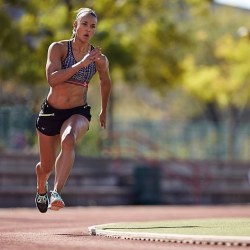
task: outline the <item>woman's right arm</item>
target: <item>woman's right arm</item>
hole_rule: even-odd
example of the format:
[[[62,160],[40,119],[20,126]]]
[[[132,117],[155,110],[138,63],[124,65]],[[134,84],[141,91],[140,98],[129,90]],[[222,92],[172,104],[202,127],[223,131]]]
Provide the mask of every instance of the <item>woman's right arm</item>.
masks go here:
[[[83,67],[85,67],[94,60],[95,55],[97,51],[92,51],[86,55],[83,59],[70,67],[66,69],[62,69],[61,60],[63,56],[63,46],[65,46],[61,43],[52,43],[49,47],[48,51],[46,67],[46,75],[47,81],[51,87],[64,83],[66,81]]]

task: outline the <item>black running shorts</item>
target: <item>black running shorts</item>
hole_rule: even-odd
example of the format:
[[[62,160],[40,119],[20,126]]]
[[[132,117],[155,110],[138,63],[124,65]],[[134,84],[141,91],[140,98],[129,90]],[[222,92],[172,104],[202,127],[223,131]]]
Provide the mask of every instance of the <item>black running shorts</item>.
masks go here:
[[[61,128],[64,122],[73,115],[77,114],[81,115],[85,117],[90,121],[91,119],[91,112],[90,114],[91,107],[87,104],[73,108],[69,109],[56,109],[54,108],[45,100],[43,104],[41,106],[41,110],[36,121],[36,126],[37,130],[41,132],[43,134],[49,136],[54,136],[61,133],[60,132]]]

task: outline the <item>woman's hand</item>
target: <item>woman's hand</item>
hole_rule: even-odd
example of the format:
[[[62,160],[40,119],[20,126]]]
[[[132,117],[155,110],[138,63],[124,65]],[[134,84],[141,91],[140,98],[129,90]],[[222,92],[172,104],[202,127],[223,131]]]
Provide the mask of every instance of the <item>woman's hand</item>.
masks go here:
[[[97,47],[96,48],[92,50],[84,56],[84,58],[80,61],[84,66],[85,67],[89,64],[100,59],[102,53],[101,52],[101,48]]]
[[[106,127],[106,112],[101,112],[99,116],[100,125],[104,130]]]

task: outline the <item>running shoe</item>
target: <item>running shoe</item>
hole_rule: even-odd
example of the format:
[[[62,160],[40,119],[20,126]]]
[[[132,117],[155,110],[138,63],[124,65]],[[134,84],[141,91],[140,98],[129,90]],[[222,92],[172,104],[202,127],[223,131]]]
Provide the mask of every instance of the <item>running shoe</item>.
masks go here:
[[[35,199],[35,202],[38,209],[41,213],[45,213],[47,212],[49,200],[48,195],[48,182],[46,182],[46,193],[42,195],[41,195],[37,192]]]
[[[51,191],[50,204],[49,203],[48,208],[52,210],[57,211],[62,208],[66,206],[65,205],[62,199],[58,193],[56,192],[58,191]]]

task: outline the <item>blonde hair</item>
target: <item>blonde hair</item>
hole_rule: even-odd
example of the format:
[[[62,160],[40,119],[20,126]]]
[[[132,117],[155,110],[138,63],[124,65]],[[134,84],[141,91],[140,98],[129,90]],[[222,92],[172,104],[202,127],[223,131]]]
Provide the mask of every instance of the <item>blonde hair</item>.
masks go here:
[[[86,13],[87,16],[89,14],[97,18],[97,15],[96,14],[92,9],[88,8],[80,8],[80,9],[75,12],[77,12],[76,17],[76,21],[78,18],[78,17],[84,13]]]
[[[89,14],[95,17],[96,19],[97,17],[96,13],[91,9],[89,8],[81,8],[79,9],[76,11],[75,10],[76,15],[75,20],[77,20],[82,14],[89,15]],[[75,32],[76,34],[75,28],[73,28],[72,33],[71,39],[72,38],[76,37],[75,36]]]

